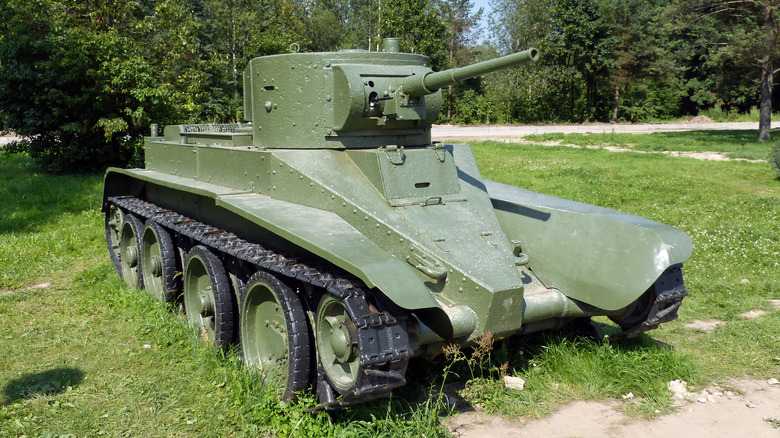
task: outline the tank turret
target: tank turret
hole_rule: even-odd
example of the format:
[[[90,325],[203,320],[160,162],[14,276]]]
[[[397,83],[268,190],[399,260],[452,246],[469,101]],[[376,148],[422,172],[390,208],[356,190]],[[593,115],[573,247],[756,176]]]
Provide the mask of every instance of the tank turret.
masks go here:
[[[538,59],[538,51],[533,49],[464,67],[437,72],[430,70],[429,57],[398,52],[397,40],[386,39],[383,52],[348,50],[330,53],[293,53],[256,58],[251,61],[244,74],[245,118],[252,122],[256,145],[271,148],[334,148],[370,148],[389,144],[425,145],[430,143],[430,128],[439,115],[442,100],[440,88],[473,77]]]
[[[244,74],[246,124],[165,126],[163,137],[155,129],[145,141],[145,168],[107,170],[103,204],[108,254],[128,286],[146,290],[162,301],[182,305],[191,325],[209,345],[225,350],[238,343],[247,366],[278,377],[284,399],[306,389],[315,392],[321,408],[336,408],[381,397],[404,383],[410,357],[439,355],[447,344],[470,346],[485,335],[500,339],[587,321],[593,316],[608,316],[619,326],[617,337],[632,337],[673,319],[686,293],[680,265],[692,254],[691,240],[683,231],[636,216],[540,194],[483,179],[469,145],[431,143],[430,128],[441,110],[441,86],[539,58],[535,49],[465,67],[433,73],[425,56],[399,52],[397,40],[388,39],[383,52],[290,53],[252,59]]]

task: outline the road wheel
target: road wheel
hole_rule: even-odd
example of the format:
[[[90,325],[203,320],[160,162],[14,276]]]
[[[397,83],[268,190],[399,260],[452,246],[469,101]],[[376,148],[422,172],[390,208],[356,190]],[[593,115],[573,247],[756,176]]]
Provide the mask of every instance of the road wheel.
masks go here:
[[[176,253],[169,233],[158,224],[150,219],[146,224],[141,242],[141,266],[144,288],[157,299],[163,302],[174,302],[180,290],[176,273]]]
[[[233,297],[228,279],[221,261],[204,246],[199,245],[194,247],[189,251],[185,266],[183,288],[185,311],[189,323],[197,329],[205,342],[216,349],[227,349],[232,341],[234,332]]]
[[[358,350],[358,343],[355,325],[342,301],[332,296],[326,295],[320,302],[316,316],[315,325],[317,350],[319,354],[320,362],[332,386],[340,391],[348,391],[356,385],[360,367],[360,358]]]
[[[260,271],[252,275],[246,284],[241,315],[240,333],[241,343],[244,359],[248,367],[259,370],[265,376],[279,381],[283,390],[281,399],[293,399],[296,393],[306,389],[309,385],[311,374],[311,333],[308,320],[297,295],[288,287],[271,274]]]
[[[132,288],[139,289],[143,289],[143,281],[142,272],[140,264],[140,238],[143,228],[141,223],[133,214],[124,214],[119,239],[119,260],[122,273],[122,277],[127,285]]]
[[[105,232],[107,245],[110,257],[120,278],[123,276],[122,267],[120,261],[120,248],[119,248],[121,229],[123,221],[123,215],[121,210],[114,205],[111,205],[105,215]]]

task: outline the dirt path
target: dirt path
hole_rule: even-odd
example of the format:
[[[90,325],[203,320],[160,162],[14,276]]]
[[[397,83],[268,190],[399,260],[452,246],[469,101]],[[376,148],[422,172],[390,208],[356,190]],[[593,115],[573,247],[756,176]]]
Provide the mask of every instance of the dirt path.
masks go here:
[[[672,132],[706,130],[758,130],[758,122],[716,123],[711,122],[707,123],[692,122],[688,123],[627,124],[593,123],[589,124],[551,125],[532,125],[518,126],[496,125],[463,126],[443,125],[436,125],[432,127],[432,139],[441,141],[448,140],[455,140],[466,141],[470,140],[503,139],[516,139],[524,136],[551,133],[579,133],[586,134],[619,133],[646,134],[658,132]]]
[[[780,432],[780,384],[775,381],[762,381],[745,380],[732,382],[729,386],[730,390],[713,387],[699,393],[686,393],[676,400],[680,407],[676,413],[664,416],[652,421],[633,421],[618,408],[621,402],[614,400],[595,402],[573,402],[551,416],[542,419],[514,422],[495,416],[474,412],[465,413],[448,420],[448,426],[455,437],[466,438],[530,437],[537,438],[637,438],[684,437],[732,438],[737,437],[762,438],[779,438]]]

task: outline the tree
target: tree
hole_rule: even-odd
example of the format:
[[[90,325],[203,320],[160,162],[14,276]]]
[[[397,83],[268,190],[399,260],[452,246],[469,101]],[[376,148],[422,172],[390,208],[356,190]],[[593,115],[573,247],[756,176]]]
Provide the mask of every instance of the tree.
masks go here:
[[[609,34],[613,36],[610,56],[614,85],[614,97],[611,120],[616,123],[621,115],[632,122],[639,121],[646,117],[671,116],[679,110],[679,93],[675,89],[675,79],[681,72],[669,56],[668,41],[664,32],[663,14],[669,2],[654,2],[650,3],[645,0],[602,0],[601,9],[606,22],[610,24]],[[663,99],[656,98],[659,93],[664,95]],[[625,98],[621,100],[621,90]]]
[[[382,7],[382,12],[380,16],[379,29],[382,37],[396,37],[400,39],[402,51],[420,53],[430,57],[432,66],[436,71],[446,67],[448,59],[446,41],[448,41],[447,28],[441,19],[438,10],[426,0],[384,0]]]
[[[482,7],[475,14],[471,14],[472,4],[471,0],[440,0],[438,6],[445,22],[449,28],[449,61],[448,66],[453,67],[462,63],[456,62],[456,58],[461,58],[460,54],[473,37],[472,33],[479,21],[483,12]],[[451,112],[453,85],[448,86],[447,95],[445,99],[447,106],[447,120],[451,119]]]
[[[599,114],[603,110],[600,100],[599,87],[609,76],[612,65],[610,58],[611,48],[614,44],[614,38],[609,31],[609,26],[602,14],[598,4],[593,0],[558,0],[553,18],[553,23],[547,61],[558,65],[564,74],[563,89],[569,99],[569,120],[586,120],[604,117]]]
[[[759,141],[768,141],[771,122],[773,77],[775,73],[774,62],[777,53],[778,24],[775,19],[774,12],[780,5],[780,0],[698,0],[693,2],[683,0],[673,7],[672,12],[679,18],[676,20],[678,36],[685,36],[689,47],[697,48],[701,59],[711,67],[710,73],[716,78],[738,71],[740,63],[753,69],[751,74],[760,85],[760,104]],[[719,101],[723,103],[730,101],[739,102],[724,95],[724,87],[717,89],[717,84],[708,83],[701,76],[695,79],[698,84],[706,84],[714,91],[709,91],[717,95],[716,91],[720,91]]]
[[[28,148],[29,154],[48,170],[57,171],[95,170],[109,164],[125,163],[135,152],[137,144],[132,140],[147,129],[152,117],[165,121],[170,119],[175,111],[170,98],[170,90],[154,78],[150,65],[138,52],[132,41],[119,31],[134,29],[132,18],[135,11],[119,7],[100,11],[79,9],[51,0],[2,0],[0,4],[0,14],[4,17],[0,45],[0,106],[4,109],[0,130],[12,130],[31,139]]]

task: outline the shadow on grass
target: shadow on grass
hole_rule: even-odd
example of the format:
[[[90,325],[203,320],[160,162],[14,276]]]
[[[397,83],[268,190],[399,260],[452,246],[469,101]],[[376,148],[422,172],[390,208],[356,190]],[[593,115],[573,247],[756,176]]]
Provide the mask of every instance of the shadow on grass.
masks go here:
[[[8,405],[18,400],[31,398],[42,395],[55,395],[67,391],[69,387],[73,388],[82,382],[84,378],[84,374],[80,369],[69,367],[64,367],[43,371],[38,373],[26,374],[16,379],[9,381],[3,389],[5,399],[1,405]]]

